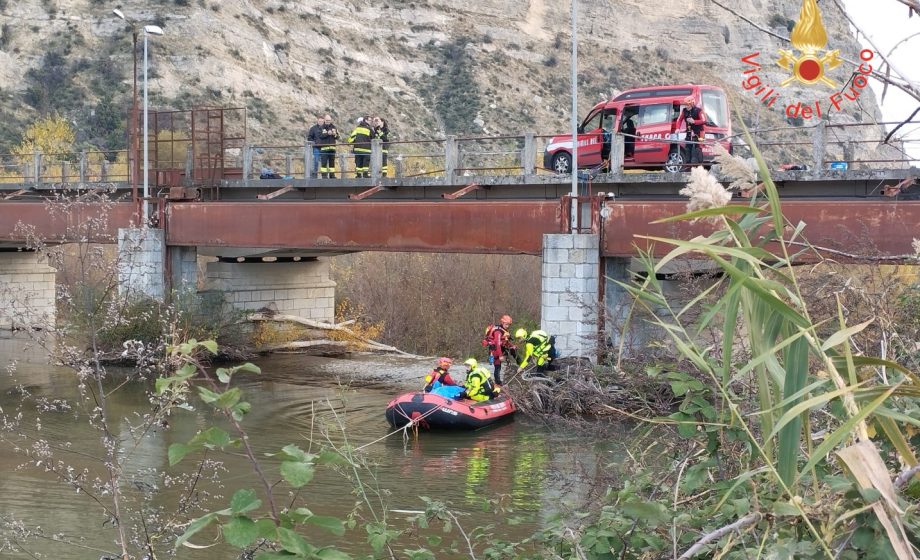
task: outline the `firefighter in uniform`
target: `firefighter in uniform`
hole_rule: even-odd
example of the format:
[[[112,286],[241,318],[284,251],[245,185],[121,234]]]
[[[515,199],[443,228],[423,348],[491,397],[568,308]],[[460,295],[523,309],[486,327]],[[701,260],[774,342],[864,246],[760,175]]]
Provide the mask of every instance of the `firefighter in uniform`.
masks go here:
[[[349,136],[348,141],[353,147],[356,178],[369,177],[370,165],[370,151],[371,153],[370,141],[373,136],[372,126],[365,117],[358,119],[356,126]]]
[[[515,331],[515,338],[520,341],[524,346],[524,354],[517,370],[519,374],[530,362],[532,357],[533,363],[536,367],[538,372],[546,371],[549,367],[556,353],[553,344],[553,337],[550,337],[544,330],[534,330],[528,335],[526,330],[522,328]]]

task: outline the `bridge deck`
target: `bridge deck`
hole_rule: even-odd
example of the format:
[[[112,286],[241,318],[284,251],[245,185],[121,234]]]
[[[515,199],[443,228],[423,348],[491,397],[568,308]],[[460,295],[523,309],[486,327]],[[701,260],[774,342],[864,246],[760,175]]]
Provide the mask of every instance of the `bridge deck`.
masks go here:
[[[212,254],[243,248],[320,253],[367,250],[539,254],[543,234],[565,231],[567,224],[560,197],[569,193],[570,185],[566,176],[470,176],[462,183],[447,185],[437,179],[392,179],[381,182],[382,189],[361,200],[348,200],[348,194],[360,194],[373,186],[370,180],[263,181],[229,182],[196,200],[160,199],[168,245],[196,246]],[[917,176],[917,170],[857,170],[813,177],[799,171],[775,174],[788,219],[807,222],[806,236],[814,243],[844,253],[903,258],[912,252],[911,244],[920,220],[920,200],[915,196],[919,187],[895,189],[904,179]],[[682,212],[684,207],[677,191],[685,185],[687,174],[600,174],[583,187],[583,194],[604,192],[603,253],[607,256],[634,255],[638,235],[685,237],[700,232],[703,226],[651,224],[655,220]],[[78,226],[99,213],[91,207],[83,207],[68,217],[52,215],[42,203],[59,189],[39,187],[0,202],[0,247],[22,247],[25,234],[19,224],[30,225],[38,236],[62,243],[75,238]],[[104,223],[89,238],[99,242],[113,242],[115,230],[137,220],[135,202],[114,203]],[[454,201],[442,197],[473,183],[483,185]],[[277,192],[291,186],[271,200],[259,200],[258,196]]]

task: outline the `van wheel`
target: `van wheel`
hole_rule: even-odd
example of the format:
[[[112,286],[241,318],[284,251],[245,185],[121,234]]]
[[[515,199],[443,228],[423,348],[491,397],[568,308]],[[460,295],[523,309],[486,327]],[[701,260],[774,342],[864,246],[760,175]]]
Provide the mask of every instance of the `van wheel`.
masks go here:
[[[561,152],[556,154],[555,154],[552,160],[552,167],[556,174],[571,174],[571,156],[566,152]]]
[[[685,166],[686,158],[684,150],[681,148],[675,148],[670,152],[667,160],[664,166],[664,170],[669,173],[675,173],[683,171]]]

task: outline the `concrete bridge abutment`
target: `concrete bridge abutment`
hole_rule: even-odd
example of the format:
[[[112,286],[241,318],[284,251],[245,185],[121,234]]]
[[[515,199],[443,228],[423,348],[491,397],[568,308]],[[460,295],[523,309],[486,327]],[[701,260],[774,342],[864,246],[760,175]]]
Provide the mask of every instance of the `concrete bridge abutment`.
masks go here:
[[[330,260],[306,257],[294,260],[289,257],[272,261],[238,262],[230,258],[208,263],[204,290],[216,290],[223,293],[227,303],[238,309],[255,311],[266,308],[280,313],[328,323],[334,322],[334,300],[336,283],[330,277]]]
[[[47,264],[39,253],[28,251],[0,252],[0,329],[39,328],[54,326],[56,315],[56,284],[55,269]]]

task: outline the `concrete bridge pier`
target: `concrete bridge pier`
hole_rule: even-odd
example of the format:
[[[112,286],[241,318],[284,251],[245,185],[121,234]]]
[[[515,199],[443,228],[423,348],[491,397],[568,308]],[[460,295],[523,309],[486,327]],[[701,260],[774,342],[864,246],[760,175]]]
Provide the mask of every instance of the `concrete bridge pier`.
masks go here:
[[[198,287],[198,276],[197,247],[175,246],[168,246],[166,249],[166,262],[168,263],[169,285],[170,289],[176,292],[196,292]]]
[[[261,258],[243,259],[222,258],[215,262],[208,262],[204,290],[220,290],[225,296],[227,303],[238,309],[255,311],[265,307],[280,313],[330,323],[334,322],[334,299],[336,283],[330,277],[330,261],[314,257],[278,257],[270,262]]]
[[[605,338],[610,352],[617,353],[622,345],[626,353],[640,350],[648,339],[648,332],[642,319],[636,315],[637,311],[633,309],[633,316],[629,316],[633,307],[634,297],[616,282],[631,284],[633,274],[630,269],[632,259],[628,257],[609,257],[604,259],[603,267],[605,275],[604,284]]]
[[[128,297],[147,297],[162,302],[166,294],[165,270],[165,258],[166,248],[164,230],[155,228],[122,228],[118,230],[117,247],[118,284],[121,295]]]
[[[55,269],[48,265],[39,254],[34,252],[13,250],[0,252],[0,329],[45,328],[55,325],[56,309],[56,290]]]
[[[596,234],[544,234],[543,239],[542,290],[541,303],[541,328],[556,338],[556,347],[561,357],[586,357],[596,361],[598,351],[598,324],[600,257],[599,247],[600,237]]]

